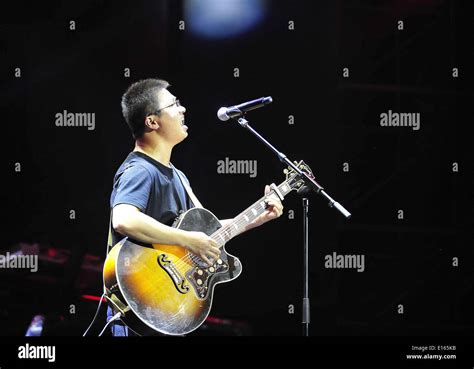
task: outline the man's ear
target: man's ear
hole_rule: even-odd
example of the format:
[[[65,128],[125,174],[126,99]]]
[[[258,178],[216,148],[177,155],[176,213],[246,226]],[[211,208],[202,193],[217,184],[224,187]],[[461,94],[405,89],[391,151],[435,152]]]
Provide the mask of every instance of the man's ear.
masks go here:
[[[150,129],[155,129],[159,128],[159,123],[158,119],[151,117],[153,116],[147,116],[145,120],[145,126]]]

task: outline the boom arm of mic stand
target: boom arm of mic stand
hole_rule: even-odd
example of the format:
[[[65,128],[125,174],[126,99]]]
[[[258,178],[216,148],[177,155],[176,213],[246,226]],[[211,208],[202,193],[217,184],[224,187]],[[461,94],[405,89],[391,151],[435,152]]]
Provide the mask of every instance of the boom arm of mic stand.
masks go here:
[[[242,127],[247,129],[255,135],[259,139],[277,155],[280,161],[286,164],[292,168],[300,177],[304,181],[306,185],[312,189],[317,193],[323,195],[329,202],[329,207],[334,207],[344,215],[347,219],[351,217],[351,213],[344,208],[341,204],[337,202],[329,196],[317,182],[305,172],[298,168],[294,163],[290,161],[284,153],[280,152],[271,144],[263,137],[250,126],[248,121],[245,118],[241,117],[237,120]]]

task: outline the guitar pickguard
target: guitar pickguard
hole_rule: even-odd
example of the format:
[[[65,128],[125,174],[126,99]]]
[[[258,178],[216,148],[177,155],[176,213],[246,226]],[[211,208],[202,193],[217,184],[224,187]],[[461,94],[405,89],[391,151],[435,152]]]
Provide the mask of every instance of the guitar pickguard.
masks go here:
[[[229,267],[222,259],[218,259],[214,265],[210,267],[206,268],[201,268],[197,266],[187,272],[186,276],[191,285],[194,289],[197,297],[200,299],[207,299],[210,288],[210,285],[212,281],[217,274],[222,273],[228,271]]]

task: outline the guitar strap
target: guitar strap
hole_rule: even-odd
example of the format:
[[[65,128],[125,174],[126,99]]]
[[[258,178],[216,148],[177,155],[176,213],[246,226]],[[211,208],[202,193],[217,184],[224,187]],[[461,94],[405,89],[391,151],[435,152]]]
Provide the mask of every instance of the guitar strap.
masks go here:
[[[107,239],[106,256],[107,259],[108,254],[112,248],[113,247],[112,242],[112,229],[111,231],[112,223],[112,211],[111,209],[109,220],[109,226]],[[103,294],[107,299],[109,292],[104,283],[103,285]]]
[[[111,209],[109,220],[108,238],[107,239],[107,254],[108,254],[113,246],[112,243],[112,223],[112,211]]]
[[[193,192],[190,186],[188,185],[186,180],[180,172],[170,163],[170,164],[174,170],[178,175],[179,178],[187,193],[195,207],[202,208],[204,207],[202,205]]]

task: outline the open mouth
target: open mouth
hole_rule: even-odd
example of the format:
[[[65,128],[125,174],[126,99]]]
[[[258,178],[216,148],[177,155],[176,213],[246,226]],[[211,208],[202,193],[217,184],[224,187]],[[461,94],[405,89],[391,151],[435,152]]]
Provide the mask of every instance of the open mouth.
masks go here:
[[[185,121],[184,117],[183,117],[180,123],[181,127],[186,130],[189,128],[185,125]]]

